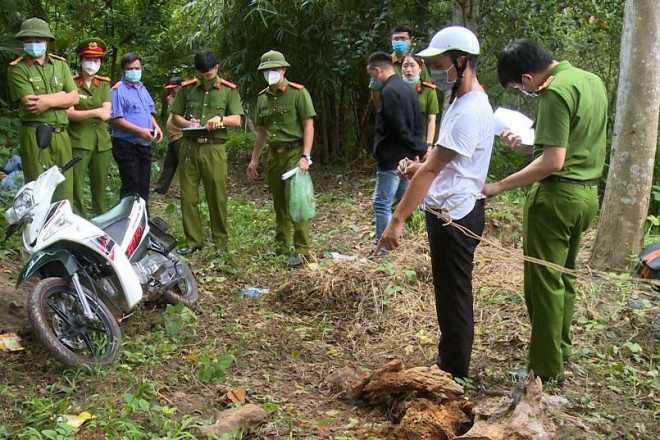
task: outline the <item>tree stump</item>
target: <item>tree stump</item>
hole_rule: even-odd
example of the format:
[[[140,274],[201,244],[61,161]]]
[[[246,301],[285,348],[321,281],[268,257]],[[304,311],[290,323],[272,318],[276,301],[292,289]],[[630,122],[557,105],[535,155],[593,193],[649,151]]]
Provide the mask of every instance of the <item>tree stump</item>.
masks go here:
[[[472,428],[465,434],[456,438],[463,440],[550,440],[554,434],[554,425],[546,419],[541,401],[542,395],[542,384],[540,379],[532,376],[527,384],[520,383],[518,388],[521,393],[518,398],[514,390],[513,402],[510,398],[497,399],[498,401],[486,401],[483,405],[479,405],[474,408],[475,422]]]

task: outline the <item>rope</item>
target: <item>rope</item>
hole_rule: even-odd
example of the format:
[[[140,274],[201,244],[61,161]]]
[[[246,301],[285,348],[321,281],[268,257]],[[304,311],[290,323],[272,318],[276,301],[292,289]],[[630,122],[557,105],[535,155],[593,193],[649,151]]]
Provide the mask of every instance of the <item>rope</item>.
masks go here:
[[[500,244],[476,234],[466,227],[460,224],[454,223],[446,207],[434,208],[427,205],[423,209],[446,223],[442,226],[453,226],[467,236],[474,239],[487,244],[503,252],[508,254],[515,259],[524,261],[544,266],[565,274],[571,275],[576,277],[580,275],[595,276],[605,279],[610,278],[610,273],[603,271],[592,269],[587,266],[587,270],[570,269],[558,264],[534,257],[520,254],[504,247]],[[625,280],[630,281],[648,284],[660,287],[660,280],[656,280],[634,277],[630,277]],[[458,205],[459,206],[465,202],[465,200]]]

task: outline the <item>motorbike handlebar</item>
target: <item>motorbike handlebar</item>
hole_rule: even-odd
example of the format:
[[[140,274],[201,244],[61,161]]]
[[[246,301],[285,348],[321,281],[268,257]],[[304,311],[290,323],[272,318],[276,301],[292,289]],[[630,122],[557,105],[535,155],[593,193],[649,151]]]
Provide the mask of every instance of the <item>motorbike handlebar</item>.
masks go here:
[[[72,159],[61,167],[61,172],[64,173],[69,169],[82,160],[82,159],[81,155],[75,155]]]

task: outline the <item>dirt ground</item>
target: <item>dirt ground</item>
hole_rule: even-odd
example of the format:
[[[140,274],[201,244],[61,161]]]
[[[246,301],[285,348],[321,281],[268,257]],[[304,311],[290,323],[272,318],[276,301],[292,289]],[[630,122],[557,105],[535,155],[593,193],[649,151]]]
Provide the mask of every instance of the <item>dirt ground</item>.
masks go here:
[[[26,302],[26,292],[24,288],[15,289],[15,281],[19,272],[22,267],[22,261],[11,260],[13,261],[6,261],[2,268],[2,278],[0,282],[0,334],[13,332],[24,333],[28,330],[27,313],[25,306]]]
[[[179,408],[177,413],[211,419],[224,405],[222,397],[230,388],[245,386],[249,401],[265,407],[270,415],[265,424],[244,434],[245,439],[301,438],[368,439],[385,438],[393,427],[388,411],[338,399],[323,383],[330,373],[346,365],[372,370],[393,359],[400,359],[408,366],[428,366],[434,362],[438,334],[426,238],[423,228],[407,231],[403,248],[385,259],[363,263],[332,261],[329,251],[366,256],[371,246],[370,197],[373,190],[363,174],[337,176],[328,173],[315,180],[320,202],[313,226],[317,270],[290,271],[279,261],[263,254],[244,257],[237,248],[232,263],[218,263],[217,255],[204,251],[189,258],[200,285],[200,302],[193,308],[198,319],[190,327],[191,337],[164,364],[136,364],[129,352],[123,359],[143,379],[155,384],[158,402]],[[567,385],[564,390],[549,388],[545,392],[566,396],[571,404],[554,416],[558,439],[653,439],[660,429],[657,383],[657,343],[653,335],[658,306],[642,315],[627,307],[626,298],[631,295],[652,299],[649,288],[582,279],[574,326],[576,353],[567,370]],[[475,338],[470,381],[466,386],[467,397],[477,402],[494,393],[508,394],[515,386],[506,371],[524,366],[529,329],[522,293],[522,263],[496,247],[484,244],[478,248],[474,272],[475,306]],[[0,354],[0,362],[13,371],[0,383],[20,395],[3,401],[6,405],[21,399],[19,381],[57,382],[63,373],[45,360],[45,353],[30,336],[25,313],[25,290],[12,288],[22,263],[16,254],[0,261],[0,333],[15,331],[26,337],[24,353]],[[499,201],[489,206],[486,237],[519,255],[521,206]],[[200,356],[211,347],[218,352],[234,352],[236,362],[219,385],[202,384],[189,376],[188,355]],[[138,337],[148,343],[163,308],[147,307],[121,326],[129,345]],[[260,205],[267,204],[268,194],[263,186],[245,185],[241,167],[231,175],[231,196]],[[636,368],[635,393],[627,389],[633,383],[608,371],[613,363]],[[272,294],[256,299],[242,298],[236,293],[245,286],[269,287]],[[86,392],[116,397],[125,391],[111,380]],[[631,360],[623,345],[632,339],[643,348],[644,363]],[[151,209],[161,213],[176,200],[177,188],[169,196],[154,198]],[[17,427],[19,414],[5,416],[5,422]],[[583,265],[589,251],[589,235],[580,258]],[[620,347],[614,354],[610,346]]]

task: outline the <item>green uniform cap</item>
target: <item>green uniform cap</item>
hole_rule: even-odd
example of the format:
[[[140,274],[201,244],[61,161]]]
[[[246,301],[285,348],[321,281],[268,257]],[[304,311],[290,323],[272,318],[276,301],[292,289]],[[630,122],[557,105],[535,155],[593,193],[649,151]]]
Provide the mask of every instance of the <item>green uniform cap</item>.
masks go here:
[[[271,50],[262,55],[260,64],[257,70],[264,70],[285,67],[290,67],[290,64],[286,60],[283,54],[277,51]]]
[[[21,26],[21,30],[16,34],[16,38],[23,39],[31,37],[42,38],[46,38],[52,41],[56,39],[51,32],[48,23],[38,18],[34,17],[24,21]]]

